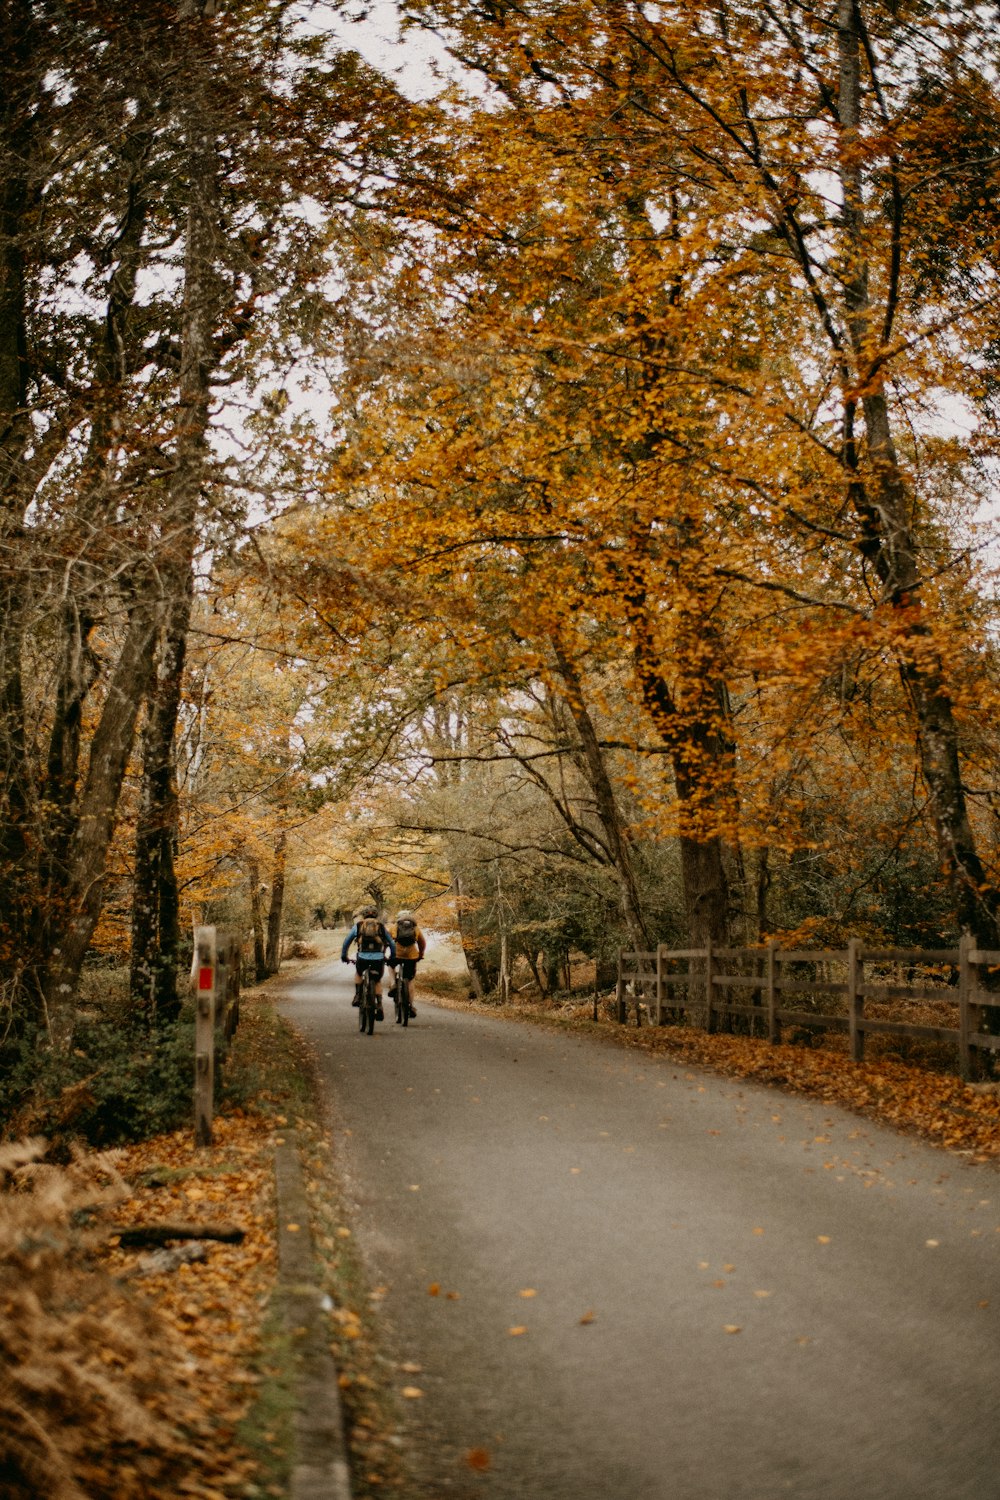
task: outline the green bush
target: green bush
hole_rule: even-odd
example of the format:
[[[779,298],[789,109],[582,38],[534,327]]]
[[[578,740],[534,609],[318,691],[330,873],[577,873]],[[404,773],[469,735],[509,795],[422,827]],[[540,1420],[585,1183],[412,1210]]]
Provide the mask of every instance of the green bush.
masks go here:
[[[75,1139],[96,1147],[143,1139],[176,1128],[191,1119],[193,1106],[194,1024],[186,1020],[152,1034],[139,1034],[105,1016],[79,1022],[69,1051],[54,1050],[43,1033],[28,1034],[9,1050],[0,1073],[0,1127],[6,1134],[42,1134],[53,1140]]]

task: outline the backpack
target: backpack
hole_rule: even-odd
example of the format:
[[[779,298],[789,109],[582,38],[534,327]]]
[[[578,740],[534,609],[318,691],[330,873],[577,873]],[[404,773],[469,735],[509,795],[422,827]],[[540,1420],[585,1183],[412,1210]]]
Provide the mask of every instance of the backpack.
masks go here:
[[[402,947],[408,947],[416,944],[417,928],[417,923],[411,918],[398,920],[396,928],[396,943]]]
[[[358,950],[367,952],[382,951],[384,947],[384,938],[382,925],[377,917],[364,917],[358,920],[357,929]]]

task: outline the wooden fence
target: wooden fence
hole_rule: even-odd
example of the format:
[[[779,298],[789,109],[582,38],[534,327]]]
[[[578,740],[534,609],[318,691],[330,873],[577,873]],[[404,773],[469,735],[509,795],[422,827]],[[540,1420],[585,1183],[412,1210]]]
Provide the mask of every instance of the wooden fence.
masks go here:
[[[238,1024],[241,974],[241,951],[239,942],[234,936],[210,926],[195,927],[191,981],[195,999],[196,1021],[195,1051],[195,1137],[197,1146],[207,1146],[213,1143],[214,1088],[217,1066],[221,1065]]]
[[[620,952],[616,993],[619,1020],[624,1023],[633,1003],[638,1025],[644,1008],[657,1025],[691,1016],[711,1032],[739,1017],[757,1022],[773,1044],[782,1041],[782,1027],[846,1032],[852,1059],[862,1060],[866,1035],[882,1033],[955,1045],[961,1078],[971,1079],[975,1050],[1000,1052],[1000,1036],[984,1031],[983,1009],[1000,1006],[1000,996],[987,990],[984,980],[987,971],[1000,967],[1000,953],[979,950],[970,937],[963,937],[957,950],[871,949],[852,939],[844,950],[786,950],[772,944],[765,948],[715,948],[673,950],[660,944],[654,952]],[[900,1008],[900,1002],[952,1008],[957,1024],[912,1023],[866,1012],[866,1006]],[[914,971],[923,971],[921,983],[913,982]],[[909,979],[898,978],[902,969]]]

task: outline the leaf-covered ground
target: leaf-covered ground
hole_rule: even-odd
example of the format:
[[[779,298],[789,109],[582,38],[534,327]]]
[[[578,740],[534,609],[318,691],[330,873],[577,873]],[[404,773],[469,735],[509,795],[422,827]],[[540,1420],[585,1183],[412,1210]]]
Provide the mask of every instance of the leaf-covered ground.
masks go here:
[[[273,1145],[276,1122],[264,1115],[238,1110],[217,1120],[212,1148],[195,1148],[192,1130],[161,1136],[123,1151],[118,1165],[132,1192],[111,1214],[107,1267],[117,1278],[125,1278],[138,1298],[153,1303],[160,1320],[169,1326],[184,1355],[170,1370],[169,1386],[184,1385],[211,1426],[212,1447],[224,1460],[199,1493],[206,1500],[247,1494],[258,1467],[237,1436],[260,1382],[261,1324],[276,1275]],[[165,1256],[152,1245],[122,1247],[114,1230],[167,1224],[231,1227],[244,1231],[242,1242],[188,1241],[204,1258],[156,1269]]]

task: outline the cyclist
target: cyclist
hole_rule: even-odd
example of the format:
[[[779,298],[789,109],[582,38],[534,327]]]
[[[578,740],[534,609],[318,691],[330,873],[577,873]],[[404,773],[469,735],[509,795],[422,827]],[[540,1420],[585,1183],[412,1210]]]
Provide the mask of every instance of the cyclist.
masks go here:
[[[395,942],[396,958],[403,977],[409,982],[410,1007],[409,1013],[412,1018],[417,1015],[413,1004],[414,984],[417,963],[423,958],[426,948],[426,940],[417,923],[415,916],[411,911],[403,910],[398,913],[393,936]],[[395,980],[395,985],[400,984],[398,975]],[[390,993],[396,994],[395,986]]]
[[[361,909],[342,946],[342,962],[349,963],[348,951],[352,943],[357,943],[355,966],[355,996],[351,1004],[356,1008],[360,1002],[360,989],[363,975],[366,969],[373,971],[375,983],[376,1007],[376,1019],[384,1020],[381,985],[388,948],[390,965],[394,966],[396,961],[396,951],[393,939],[380,919],[376,907],[370,903]]]

